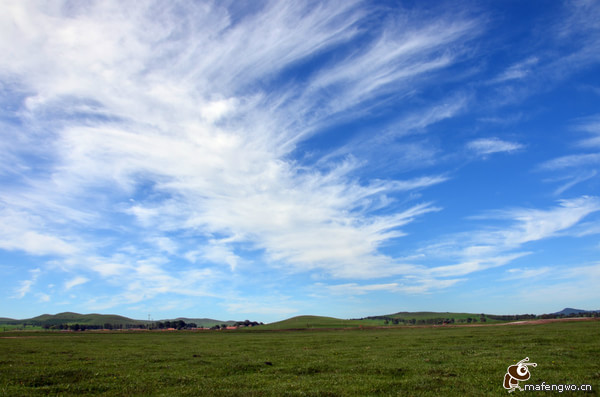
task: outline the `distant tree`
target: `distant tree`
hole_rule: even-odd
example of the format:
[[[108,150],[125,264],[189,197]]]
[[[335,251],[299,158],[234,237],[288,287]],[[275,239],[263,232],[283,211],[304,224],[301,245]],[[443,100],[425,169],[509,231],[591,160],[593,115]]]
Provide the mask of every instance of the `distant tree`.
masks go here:
[[[185,328],[186,324],[183,320],[176,320],[178,321],[173,321],[173,328],[180,330],[184,328]]]

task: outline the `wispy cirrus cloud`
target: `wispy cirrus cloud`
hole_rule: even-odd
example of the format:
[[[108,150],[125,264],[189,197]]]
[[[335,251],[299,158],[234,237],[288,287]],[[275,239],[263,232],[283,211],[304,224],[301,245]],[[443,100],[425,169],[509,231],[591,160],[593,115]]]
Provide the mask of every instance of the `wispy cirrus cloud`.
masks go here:
[[[219,4],[148,3],[136,8],[116,1],[89,4],[24,2],[11,4],[2,18],[3,33],[0,48],[13,59],[1,64],[0,73],[19,83],[8,94],[20,99],[18,113],[27,144],[19,147],[18,155],[32,158],[29,163],[44,164],[44,173],[25,171],[26,177],[14,179],[22,195],[37,199],[19,202],[12,193],[4,193],[9,209],[40,220],[35,228],[30,224],[4,231],[4,249],[63,257],[55,262],[60,268],[91,272],[112,283],[127,283],[125,300],[134,303],[145,295],[177,290],[195,294],[205,280],[221,277],[211,267],[224,262],[232,273],[239,267],[241,250],[255,253],[271,264],[294,271],[320,270],[334,277],[373,277],[405,271],[378,250],[383,243],[404,234],[399,228],[438,208],[427,202],[385,212],[390,196],[444,182],[448,177],[427,174],[413,179],[360,181],[353,175],[361,161],[348,158],[320,163],[320,168],[307,170],[293,155],[297,143],[317,133],[317,126],[329,125],[339,113],[367,104],[372,109],[376,96],[413,91],[416,84],[428,84],[427,75],[451,66],[465,52],[464,42],[477,35],[482,27],[474,18],[449,16],[403,25],[391,20],[377,30],[375,36],[365,36],[360,24],[368,13],[354,2],[309,4],[268,3],[243,17]],[[334,54],[320,70],[281,84],[286,72],[329,53]],[[67,215],[78,220],[57,238],[58,220],[69,207],[77,210]],[[455,103],[445,110],[436,109],[427,119],[438,120],[452,116],[463,105]],[[88,274],[65,281],[69,289],[91,278]],[[361,47],[351,50],[343,45],[363,34]],[[180,271],[166,270],[173,259],[184,264]],[[173,242],[183,238],[195,245],[191,250]],[[183,278],[197,267],[202,277]],[[118,253],[112,256],[98,254],[107,247]],[[119,244],[120,235],[128,235],[128,244]],[[47,146],[45,152],[35,149],[41,141]],[[16,244],[16,236],[31,236]],[[12,217],[7,224],[20,224]]]
[[[579,3],[562,3],[553,17],[544,16],[542,20],[536,20],[532,29],[536,38],[533,42],[527,42],[519,60],[496,72],[495,76],[486,82],[494,87],[496,95],[491,102],[492,108],[500,108],[512,104],[521,103],[529,97],[541,92],[548,91],[572,77],[575,73],[592,70],[600,60],[600,32],[595,21],[600,15],[597,5],[592,2],[581,2]]]
[[[518,116],[500,108],[546,92],[598,62],[599,31],[594,20],[599,8],[588,4],[556,6],[540,17],[549,33],[542,40],[533,33],[519,40],[519,51],[497,50],[490,39],[500,31],[493,6],[466,7],[458,13],[441,6],[406,5],[389,8],[360,1],[287,3],[268,1],[244,5],[238,3],[145,1],[134,5],[118,1],[84,3],[24,1],[6,3],[0,18],[0,52],[11,55],[0,61],[0,250],[23,261],[23,269],[13,265],[23,300],[36,296],[54,303],[59,287],[41,293],[29,268],[40,268],[52,282],[91,308],[177,306],[174,302],[202,302],[235,313],[292,313],[299,302],[281,292],[318,284],[331,294],[423,294],[458,285],[474,273],[502,267],[534,254],[533,243],[569,234],[597,210],[597,199],[581,194],[552,206],[526,204],[524,209],[503,210],[487,187],[481,187],[482,202],[468,194],[468,183],[497,180],[469,170],[470,164],[497,154],[537,147],[538,169],[561,183],[554,195],[581,189],[595,177],[597,124],[595,116],[573,122],[573,129],[586,135],[569,147],[579,151],[552,150],[552,158],[543,158],[549,144],[536,135],[536,123],[546,106],[520,106]],[[472,212],[488,214],[484,227],[438,236],[448,228],[455,231]],[[537,202],[537,193],[514,191],[514,204]],[[508,138],[507,128],[533,132],[525,138]],[[493,120],[496,131],[472,136]],[[421,224],[430,218],[443,221],[432,228]],[[498,198],[507,189],[498,177]],[[482,169],[505,173],[488,162]]]
[[[589,152],[600,146],[600,120],[597,114],[596,115],[580,118],[572,123],[571,130],[577,133],[583,133],[589,137],[582,137],[572,142],[571,147],[580,150],[579,153],[569,154],[553,158],[542,163],[536,167],[536,171],[547,172],[551,172],[559,175],[548,179],[550,182],[557,181],[566,181],[555,190],[555,194],[559,195],[581,183],[595,178],[597,174],[597,167],[600,163],[600,153],[596,152]]]
[[[27,280],[21,281],[20,286],[16,290],[16,298],[22,298],[31,291],[32,286],[34,285],[42,272],[41,268],[36,268],[29,271],[31,277]]]
[[[531,74],[534,67],[540,60],[536,57],[530,57],[520,62],[509,67],[491,82],[496,83],[506,82],[506,81],[523,79],[527,77]]]
[[[596,263],[587,263],[583,264],[557,265],[550,268],[530,269],[526,269],[521,273],[519,269],[511,269],[516,277],[511,279],[516,282],[520,281],[526,283],[526,288],[519,288],[513,299],[526,299],[538,304],[544,301],[550,301],[552,305],[559,307],[564,301],[571,302],[576,307],[582,307],[588,310],[597,310],[597,306],[589,306],[591,302],[597,302],[600,297],[598,290],[593,287],[600,281],[600,264]],[[543,279],[547,282],[541,283],[532,283],[532,278],[538,280]],[[526,276],[528,273],[533,278],[517,277],[520,275]]]
[[[420,275],[419,277],[411,277],[391,283],[379,284],[375,284],[365,283],[367,284],[352,283],[328,285],[317,285],[316,287],[322,289],[333,295],[352,296],[361,295],[379,292],[417,294],[427,294],[450,287],[465,280],[460,278],[444,279]],[[420,273],[421,268],[414,273]]]
[[[91,280],[87,278],[82,276],[77,276],[72,279],[66,282],[65,282],[64,286],[66,290],[69,290],[76,286],[81,285],[86,283]]]
[[[473,274],[497,268],[508,266],[515,261],[534,253],[527,247],[532,243],[564,235],[581,236],[578,226],[584,218],[600,211],[600,200],[596,197],[583,197],[576,199],[558,201],[560,205],[547,209],[516,209],[500,211],[478,217],[478,219],[498,219],[509,223],[508,225],[471,231],[454,235],[448,236],[437,242],[416,250],[416,254],[410,257],[410,262],[402,264],[404,276],[396,278],[393,282],[375,283],[368,281],[338,284],[316,284],[315,288],[333,295],[354,296],[383,292],[394,293],[427,294],[465,282]],[[508,269],[504,280],[515,280],[548,275],[554,268],[547,266],[527,269]],[[444,265],[431,266],[430,263],[441,261],[449,263]]]
[[[488,155],[494,153],[507,152],[511,152],[519,150],[525,147],[521,144],[502,140],[498,138],[493,137],[491,138],[482,138],[471,141],[467,143],[467,148],[473,151],[478,155],[483,156]]]
[[[576,199],[560,200],[558,206],[546,210],[538,209],[515,209],[496,212],[477,219],[489,219],[493,218],[510,222],[508,226],[477,230],[457,235],[419,250],[424,256],[424,261],[431,257],[441,257],[456,263],[447,265],[430,267],[426,270],[432,275],[446,277],[459,277],[475,272],[506,265],[519,258],[532,254],[527,248],[527,244],[555,237],[566,233],[588,216],[600,211],[600,198],[584,196]]]

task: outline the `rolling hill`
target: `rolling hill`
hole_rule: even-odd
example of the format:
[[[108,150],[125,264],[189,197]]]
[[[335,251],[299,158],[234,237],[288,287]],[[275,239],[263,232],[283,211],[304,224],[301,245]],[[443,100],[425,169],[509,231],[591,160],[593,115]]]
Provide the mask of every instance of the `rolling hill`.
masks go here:
[[[131,319],[126,317],[117,315],[91,314],[82,314],[70,312],[65,312],[52,315],[46,314],[21,321],[33,325],[38,325],[42,326],[47,325],[72,324],[76,323],[84,325],[122,324],[137,325],[142,325],[147,323],[147,321]]]
[[[252,328],[258,330],[276,330],[299,329],[324,328],[347,328],[365,326],[377,326],[385,324],[382,320],[346,320],[330,317],[306,315],[294,317],[281,321],[258,326]]]
[[[494,315],[478,313],[428,312],[400,312],[384,315],[366,317],[358,319],[342,319],[331,317],[308,315],[297,316],[280,321],[256,326],[251,328],[258,330],[281,330],[304,329],[345,328],[388,326],[486,323],[488,324],[540,318],[550,318],[592,315],[597,316],[600,311],[591,311],[566,308],[559,312],[537,316],[532,314],[518,315]],[[221,324],[234,325],[237,321],[224,321],[207,318],[191,318],[183,317],[153,321],[132,319],[124,316],[109,314],[82,314],[70,312],[54,314],[45,314],[27,319],[15,319],[0,317],[0,326],[5,325],[10,329],[24,325],[45,328],[62,325],[76,325],[102,327],[107,324],[121,328],[134,328],[151,324],[156,328],[157,323],[162,322],[183,320],[186,324],[195,324],[199,327],[208,328]]]
[[[22,319],[0,318],[0,325],[4,324],[9,325],[21,325],[26,324],[32,326],[51,326],[63,324],[74,324],[100,326],[107,324],[114,326],[144,326],[151,323],[182,320],[186,323],[194,323],[199,327],[209,328],[215,325],[219,325],[224,324],[233,325],[236,321],[223,321],[205,318],[182,318],[154,321],[132,319],[124,316],[109,314],[82,314],[70,312],[65,312],[56,314],[45,314],[27,319]]]
[[[589,313],[595,313],[600,312],[599,310],[585,310],[570,308],[564,308],[564,309],[558,312],[551,314],[558,315],[562,315],[566,316],[582,314]]]

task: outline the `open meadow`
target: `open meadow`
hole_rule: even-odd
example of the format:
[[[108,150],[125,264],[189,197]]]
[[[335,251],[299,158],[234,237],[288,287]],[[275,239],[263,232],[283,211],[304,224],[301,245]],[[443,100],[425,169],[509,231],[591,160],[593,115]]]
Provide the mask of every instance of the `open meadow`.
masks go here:
[[[6,396],[71,395],[169,396],[234,395],[346,396],[373,395],[440,396],[508,395],[502,384],[507,367],[526,357],[538,365],[531,369],[531,379],[521,384],[591,384],[592,392],[565,392],[560,395],[597,395],[600,388],[600,321],[564,321],[555,323],[494,326],[462,326],[331,329],[318,329],[298,331],[257,331],[94,332],[5,332],[0,339],[0,394]]]

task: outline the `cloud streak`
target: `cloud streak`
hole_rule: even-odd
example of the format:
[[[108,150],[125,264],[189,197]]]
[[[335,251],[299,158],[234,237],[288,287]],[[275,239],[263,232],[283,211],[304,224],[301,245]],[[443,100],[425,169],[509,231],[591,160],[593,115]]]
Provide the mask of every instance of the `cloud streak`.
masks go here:
[[[477,155],[483,156],[494,153],[505,152],[512,152],[523,148],[524,146],[520,144],[512,142],[504,141],[500,139],[496,138],[482,138],[471,141],[467,145],[468,149],[473,150]]]
[[[449,67],[460,55],[463,41],[477,34],[479,27],[475,20],[448,18],[399,28],[391,23],[383,26],[375,38],[365,36],[360,22],[368,15],[352,1],[340,6],[330,1],[313,5],[269,3],[254,13],[237,18],[234,10],[210,3],[179,4],[146,3],[140,8],[117,2],[88,3],[12,3],[3,16],[2,50],[10,50],[12,61],[1,63],[1,75],[19,83],[10,94],[21,97],[19,112],[27,138],[18,150],[46,169],[17,180],[21,194],[33,199],[18,203],[14,194],[5,193],[4,227],[2,249],[62,257],[61,268],[92,272],[114,283],[119,277],[128,279],[128,301],[135,302],[142,292],[152,294],[166,292],[160,285],[176,285],[193,294],[193,288],[165,267],[169,260],[187,260],[186,268],[226,264],[232,273],[241,265],[240,250],[253,253],[271,266],[283,267],[293,272],[322,271],[334,277],[375,277],[402,272],[393,259],[379,252],[381,245],[404,234],[399,228],[439,208],[425,202],[382,212],[393,201],[388,197],[445,182],[445,176],[425,175],[412,179],[359,181],[353,174],[361,164],[352,158],[322,163],[320,169],[307,170],[294,156],[297,143],[315,134],[317,126],[329,124],[331,116],[363,104],[384,93],[397,92],[434,71]],[[274,86],[288,72],[319,56],[332,56],[325,67],[301,79]],[[120,245],[114,235],[92,243],[94,233],[79,234],[82,229],[115,228],[130,240]],[[363,34],[362,48],[349,52],[344,44]],[[67,290],[90,280],[89,276],[78,276],[65,282]],[[97,254],[108,245],[118,252],[119,261]],[[57,219],[74,216],[77,224],[65,229]],[[196,246],[188,251],[172,241],[183,238]],[[215,272],[201,269],[203,279],[213,277]],[[49,151],[36,151],[38,142],[44,142]],[[450,117],[436,111],[435,120]],[[36,225],[18,219],[37,219]],[[328,94],[335,86],[337,95]]]

